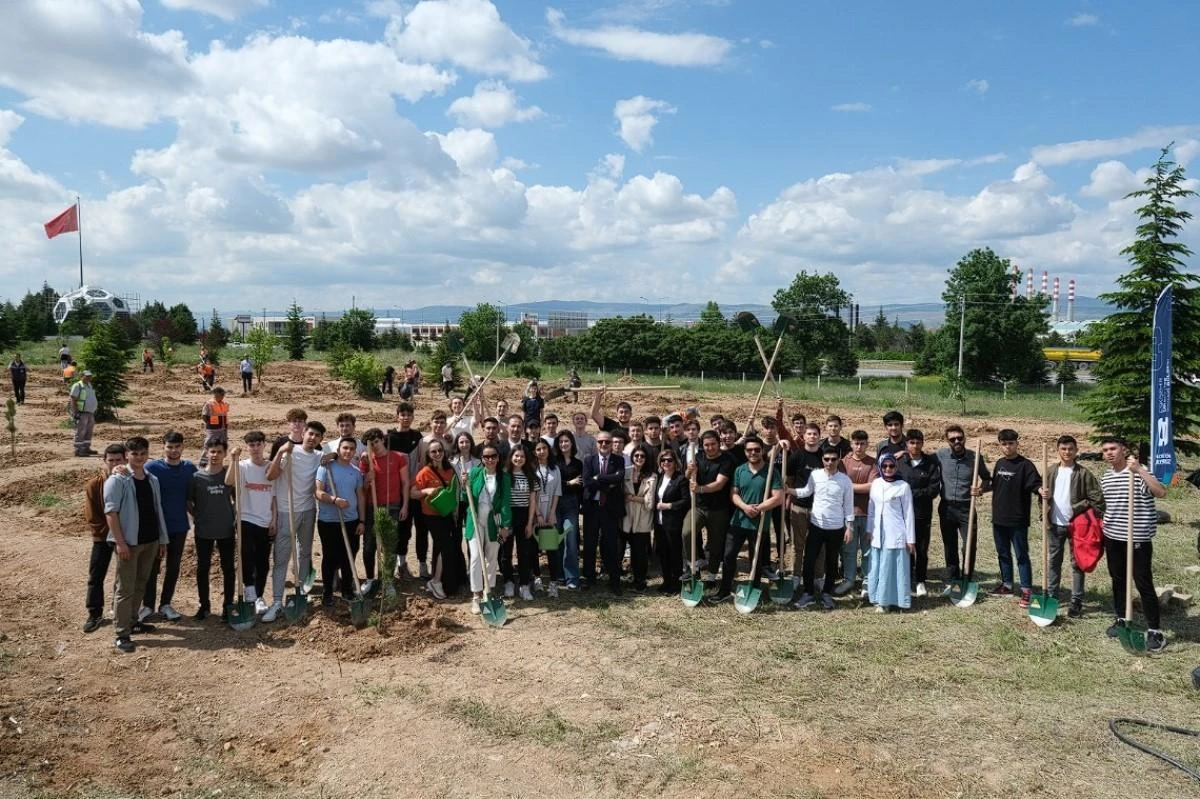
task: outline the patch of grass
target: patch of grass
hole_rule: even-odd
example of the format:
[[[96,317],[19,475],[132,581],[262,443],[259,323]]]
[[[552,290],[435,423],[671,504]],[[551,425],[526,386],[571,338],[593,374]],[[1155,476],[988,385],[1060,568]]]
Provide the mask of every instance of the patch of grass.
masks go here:
[[[393,683],[364,682],[357,685],[356,692],[359,699],[366,707],[373,707],[384,703],[390,699],[406,699],[410,697],[411,693],[410,689],[404,685]]]
[[[570,745],[574,747],[611,740],[619,736],[621,732],[619,725],[611,721],[601,721],[581,725],[568,720],[553,708],[545,708],[535,713],[522,713],[507,707],[474,698],[454,698],[443,706],[444,712],[470,726],[500,740],[519,740],[547,745]]]
[[[50,508],[58,506],[64,503],[65,499],[53,493],[41,493],[34,498],[34,503],[37,507],[46,508]]]

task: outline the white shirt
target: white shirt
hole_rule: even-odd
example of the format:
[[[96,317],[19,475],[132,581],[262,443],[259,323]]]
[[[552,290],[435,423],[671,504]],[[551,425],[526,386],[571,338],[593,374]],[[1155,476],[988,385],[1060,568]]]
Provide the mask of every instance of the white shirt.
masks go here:
[[[550,508],[553,498],[562,496],[562,482],[561,473],[556,465],[544,466],[540,464],[534,467],[540,484],[537,496],[538,502],[538,514],[546,518],[553,524],[556,520],[550,516]]]
[[[841,530],[854,520],[853,499],[853,484],[844,472],[835,472],[832,476],[823,469],[811,471],[807,484],[803,487],[794,489],[794,496],[799,499],[813,496],[813,506],[810,512],[810,523],[825,530]]]
[[[900,479],[889,482],[880,477],[871,483],[867,516],[867,530],[872,535],[871,544],[873,548],[892,549],[905,548],[907,544],[915,544],[915,518],[912,500],[912,490],[908,483]]]
[[[1072,512],[1070,493],[1070,485],[1074,467],[1067,467],[1060,464],[1053,489],[1053,503],[1051,507],[1051,522],[1056,525],[1065,526],[1070,523]]]
[[[287,512],[291,510],[288,487],[286,482],[289,460],[291,460],[292,481],[291,492],[295,501],[295,512],[302,512],[315,509],[315,479],[323,451],[316,449],[308,453],[300,446],[295,446],[290,453],[283,456],[280,461],[283,472],[281,476],[284,482],[277,489],[276,493],[278,510]]]
[[[260,466],[255,466],[249,458],[240,461],[238,471],[239,489],[244,488],[241,499],[242,520],[264,528],[268,527],[271,520],[271,506],[275,496],[275,483],[267,479],[266,474],[269,467],[269,461]]]

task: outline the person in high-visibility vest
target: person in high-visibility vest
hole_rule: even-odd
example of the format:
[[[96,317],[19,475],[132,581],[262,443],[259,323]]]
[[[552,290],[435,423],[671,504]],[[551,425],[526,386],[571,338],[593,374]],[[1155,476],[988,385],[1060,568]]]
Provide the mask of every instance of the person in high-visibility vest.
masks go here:
[[[215,367],[209,360],[205,359],[198,365],[198,371],[201,376],[203,385],[206,390],[212,390],[214,385],[216,375],[215,372]]]
[[[228,424],[229,404],[225,401],[226,391],[220,386],[212,388],[212,399],[204,404],[202,411],[202,418],[205,434],[200,462],[201,469],[207,466],[207,453],[210,446],[215,443],[222,442],[228,449]]]
[[[67,406],[67,411],[75,423],[74,453],[76,457],[85,457],[99,454],[91,445],[94,423],[94,415],[98,406],[96,393],[92,384],[93,372],[85,370],[80,381],[71,386]]]

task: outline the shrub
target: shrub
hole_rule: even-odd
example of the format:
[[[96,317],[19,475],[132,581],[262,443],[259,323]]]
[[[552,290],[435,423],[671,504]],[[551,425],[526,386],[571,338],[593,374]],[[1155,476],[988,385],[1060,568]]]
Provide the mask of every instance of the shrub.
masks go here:
[[[340,378],[349,383],[359,396],[372,399],[381,397],[381,387],[384,371],[384,366],[374,355],[362,352],[352,352],[337,366],[337,373]],[[334,365],[331,363],[331,372]]]
[[[529,379],[540,380],[542,375],[541,368],[531,362],[517,364],[514,369],[514,375],[518,377]]]

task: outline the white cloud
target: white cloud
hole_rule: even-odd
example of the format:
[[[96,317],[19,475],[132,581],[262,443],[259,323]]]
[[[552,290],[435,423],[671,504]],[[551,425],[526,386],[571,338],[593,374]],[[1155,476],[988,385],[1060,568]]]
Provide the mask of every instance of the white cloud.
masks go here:
[[[517,94],[502,82],[489,80],[477,84],[472,95],[458,98],[450,105],[447,113],[457,119],[460,123],[488,128],[498,128],[510,122],[523,122],[538,118],[544,115],[541,109],[535,106],[521,108]]]
[[[467,130],[458,128],[446,134],[433,134],[445,152],[452,157],[462,171],[470,171],[489,168],[495,164],[498,152],[493,134],[487,131],[477,129]]]
[[[564,13],[551,7],[545,14],[553,35],[569,44],[600,50],[619,60],[649,62],[667,66],[680,66],[689,67],[718,65],[724,60],[734,45],[729,40],[704,34],[694,33],[666,34],[648,31],[629,26],[605,26],[593,29],[571,28],[566,26]]]
[[[261,8],[265,8],[270,0],[161,0],[162,5],[173,10],[191,10],[216,16],[226,21],[231,21],[251,11]]]
[[[989,82],[985,79],[970,79],[965,85],[967,89],[982,95],[987,93],[990,87]]]
[[[1179,138],[1196,135],[1200,130],[1198,125],[1145,127],[1128,136],[1105,139],[1080,140],[1049,145],[1034,146],[1031,152],[1033,160],[1045,166],[1054,166],[1078,161],[1095,160],[1129,154],[1143,149],[1160,148]]]
[[[1200,139],[1188,139],[1181,142],[1177,143],[1174,149],[1174,156],[1177,163],[1187,167],[1194,158],[1200,154]]]
[[[8,149],[7,145],[12,135],[24,123],[24,117],[8,109],[0,109],[0,198],[9,197],[26,201],[51,202],[61,198],[65,203],[67,193],[59,183],[49,176],[35,171]]]
[[[1096,26],[1100,21],[1097,15],[1089,13],[1079,13],[1068,19],[1067,24],[1074,27]]]
[[[529,41],[519,36],[502,20],[498,11],[490,0],[422,0],[402,16],[393,16],[386,29],[385,37],[401,57],[436,62],[448,62],[469,70],[488,75],[501,75],[516,81],[536,81],[548,77],[549,71],[537,61]]]
[[[830,109],[837,112],[868,112],[872,110],[872,106],[864,102],[851,102],[834,105]]]
[[[1113,200],[1122,198],[1126,195],[1143,187],[1143,182],[1151,171],[1148,167],[1135,173],[1121,161],[1110,160],[1098,164],[1091,173],[1089,183],[1080,189],[1081,196]]]
[[[640,153],[653,141],[652,132],[658,121],[658,115],[675,113],[676,109],[665,102],[640,95],[619,101],[615,104],[613,113],[619,124],[619,137],[633,150]]]

